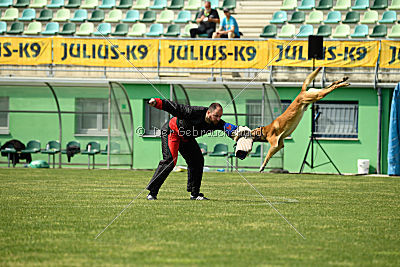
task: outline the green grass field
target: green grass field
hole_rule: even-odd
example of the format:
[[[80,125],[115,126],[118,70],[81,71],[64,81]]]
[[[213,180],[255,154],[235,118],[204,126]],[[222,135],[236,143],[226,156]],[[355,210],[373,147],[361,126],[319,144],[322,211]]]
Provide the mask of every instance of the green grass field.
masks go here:
[[[186,189],[186,173],[172,173],[161,190],[158,201],[145,200],[146,190],[98,239],[94,238],[146,185],[153,172],[148,171],[86,170],[54,169],[41,170],[23,169],[0,169],[0,266],[24,265],[107,266],[115,265],[154,266],[164,265],[175,266],[189,265],[194,266],[260,266],[289,265],[312,266],[400,266],[400,178],[382,177],[242,173],[307,239],[301,238],[237,173],[205,173],[202,190],[211,201],[190,201]]]

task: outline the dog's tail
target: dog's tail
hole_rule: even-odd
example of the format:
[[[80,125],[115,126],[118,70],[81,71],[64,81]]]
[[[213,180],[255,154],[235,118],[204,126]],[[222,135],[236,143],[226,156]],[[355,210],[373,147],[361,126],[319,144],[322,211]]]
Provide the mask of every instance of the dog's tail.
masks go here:
[[[318,68],[310,74],[308,76],[305,80],[302,87],[301,91],[306,91],[308,86],[315,78],[319,72],[322,68],[323,67],[320,67]]]

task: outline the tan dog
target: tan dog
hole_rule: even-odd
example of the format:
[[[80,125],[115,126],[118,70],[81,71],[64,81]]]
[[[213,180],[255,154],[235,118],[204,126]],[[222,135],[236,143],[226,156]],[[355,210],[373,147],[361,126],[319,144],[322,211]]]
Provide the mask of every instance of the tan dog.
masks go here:
[[[309,104],[313,103],[323,98],[335,89],[350,85],[344,82],[349,78],[345,76],[343,79],[336,81],[327,87],[322,89],[318,89],[312,88],[307,91],[307,87],[315,78],[321,69],[321,66],[309,75],[304,82],[300,93],[290,105],[283,114],[278,117],[270,124],[266,126],[257,128],[251,131],[254,141],[263,142],[269,142],[271,146],[262,165],[258,171],[262,172],[272,156],[284,147],[284,139],[292,133],[296,128]]]

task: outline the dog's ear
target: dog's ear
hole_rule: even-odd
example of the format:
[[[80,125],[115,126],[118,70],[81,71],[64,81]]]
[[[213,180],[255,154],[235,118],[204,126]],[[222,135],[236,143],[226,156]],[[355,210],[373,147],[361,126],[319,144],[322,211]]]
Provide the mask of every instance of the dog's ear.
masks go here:
[[[322,68],[323,67],[320,67],[318,68],[310,74],[308,76],[305,80],[302,87],[301,91],[305,91],[310,83],[314,80],[317,75]]]

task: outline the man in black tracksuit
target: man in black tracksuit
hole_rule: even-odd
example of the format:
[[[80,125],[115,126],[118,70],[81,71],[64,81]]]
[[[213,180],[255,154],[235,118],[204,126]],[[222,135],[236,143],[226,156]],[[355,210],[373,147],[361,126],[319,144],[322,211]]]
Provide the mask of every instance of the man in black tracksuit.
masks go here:
[[[188,166],[188,172],[187,191],[191,193],[191,200],[205,200],[204,195],[200,193],[200,189],[203,171],[204,159],[199,146],[195,138],[212,132],[215,130],[223,130],[227,135],[231,137],[233,133],[238,127],[220,119],[223,113],[221,105],[217,103],[213,103],[209,107],[191,106],[183,105],[164,99],[154,98],[149,101],[150,105],[156,108],[167,112],[175,116],[166,123],[165,123],[161,130],[162,150],[163,158],[160,162],[147,188],[150,191],[147,197],[148,200],[156,200],[160,188],[176,164],[179,151],[185,160]]]

